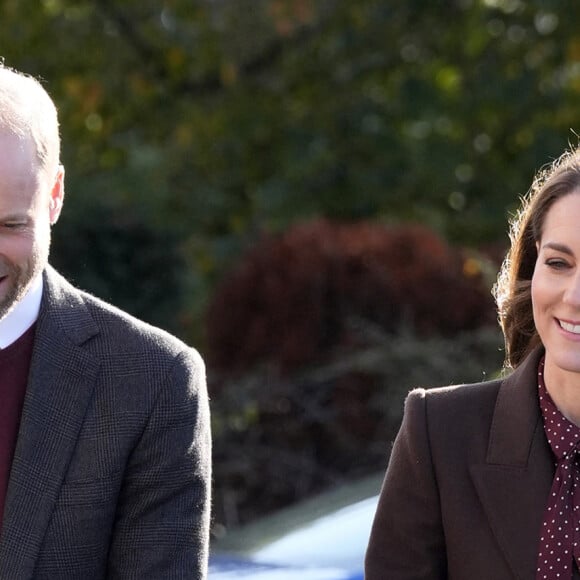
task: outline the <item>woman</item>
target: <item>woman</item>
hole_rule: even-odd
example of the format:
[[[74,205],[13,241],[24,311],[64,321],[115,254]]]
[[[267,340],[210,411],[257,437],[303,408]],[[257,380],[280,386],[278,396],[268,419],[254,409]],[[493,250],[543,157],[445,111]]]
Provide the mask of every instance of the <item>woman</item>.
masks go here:
[[[495,289],[506,347],[506,367],[514,370],[504,379],[471,385],[412,391],[407,398],[404,419],[391,455],[367,551],[365,568],[367,580],[469,579],[476,580],[579,578],[580,538],[580,420],[580,150],[567,153],[537,177],[511,229],[512,246],[505,261]]]

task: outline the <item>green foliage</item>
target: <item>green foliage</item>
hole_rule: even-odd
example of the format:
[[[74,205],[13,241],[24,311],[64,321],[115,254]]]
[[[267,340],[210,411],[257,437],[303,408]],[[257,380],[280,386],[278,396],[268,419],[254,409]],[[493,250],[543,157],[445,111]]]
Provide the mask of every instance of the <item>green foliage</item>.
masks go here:
[[[506,215],[527,189],[536,170],[563,150],[578,128],[580,38],[575,24],[580,14],[580,4],[551,0],[454,0],[449,2],[361,0],[201,0],[122,0],[8,0],[3,3],[1,52],[8,64],[42,77],[60,106],[69,198],[81,199],[62,218],[79,225],[91,219],[83,207],[102,204],[122,213],[138,212],[146,228],[173,231],[186,261],[201,278],[193,282],[184,271],[182,288],[194,288],[187,310],[198,312],[213,282],[259,230],[279,230],[296,221],[315,216],[386,221],[421,220],[455,241],[472,244],[504,239]],[[193,325],[182,328],[181,335],[199,341],[198,320],[175,314]]]
[[[54,232],[53,262],[82,286],[205,349],[203,328],[206,306],[215,287],[248,246],[264,233],[281,231],[298,222],[318,218],[386,223],[419,220],[455,244],[505,246],[506,219],[542,165],[558,156],[580,129],[580,3],[557,0],[190,0],[4,0],[1,10],[0,54],[7,64],[43,78],[60,109],[68,192],[63,215]],[[370,350],[341,352],[311,372],[302,369],[283,382],[256,371],[232,384],[214,404],[218,517],[226,518],[228,501],[243,519],[250,516],[255,492],[262,494],[264,510],[341,478],[367,452],[360,469],[376,468],[400,417],[401,399],[410,386],[479,378],[482,368],[493,373],[502,358],[496,346],[481,335],[461,336],[446,342],[380,339]],[[369,398],[348,408],[371,411],[374,421],[366,423],[346,417],[348,428],[372,427],[363,446],[344,425],[341,403]],[[346,397],[326,408],[333,394]]]
[[[174,332],[180,332],[178,313],[184,306],[183,258],[177,250],[176,238],[171,231],[156,230],[141,221],[137,215],[113,210],[102,205],[88,206],[84,204],[84,212],[92,218],[84,222],[74,222],[63,220],[53,244],[53,265],[70,277],[74,283],[136,316]]]

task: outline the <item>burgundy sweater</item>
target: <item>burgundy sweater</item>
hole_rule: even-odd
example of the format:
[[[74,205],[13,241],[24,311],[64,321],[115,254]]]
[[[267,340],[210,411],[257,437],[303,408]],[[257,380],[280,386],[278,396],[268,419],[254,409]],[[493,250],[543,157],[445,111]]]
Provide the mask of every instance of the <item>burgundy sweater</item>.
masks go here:
[[[0,532],[9,477],[11,465],[16,445],[31,359],[35,330],[35,323],[19,339],[4,349],[0,349]]]

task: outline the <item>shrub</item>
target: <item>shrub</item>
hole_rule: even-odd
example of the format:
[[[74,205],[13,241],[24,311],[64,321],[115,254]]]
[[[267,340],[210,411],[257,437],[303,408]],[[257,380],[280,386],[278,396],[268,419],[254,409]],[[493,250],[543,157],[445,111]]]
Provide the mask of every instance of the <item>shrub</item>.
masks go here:
[[[426,339],[407,334],[394,335],[374,333],[366,347],[337,354],[332,361],[297,371],[283,378],[271,373],[264,367],[226,381],[212,402],[214,442],[214,519],[218,528],[244,522],[344,481],[375,472],[383,472],[386,467],[391,445],[401,420],[404,399],[410,388],[479,381],[491,377],[500,368],[503,357],[501,332],[493,326],[462,333],[450,338],[433,337]]]
[[[482,274],[481,262],[447,245],[434,233],[422,226],[387,227],[373,223],[339,224],[321,220],[294,226],[282,235],[264,237],[242,257],[237,268],[221,281],[209,306],[207,319],[208,355],[211,366],[228,375],[248,369],[265,360],[282,373],[324,358],[339,345],[351,345],[356,339],[352,330],[357,321],[368,321],[382,329],[393,333],[403,326],[424,337],[436,335],[451,336],[456,333],[495,323],[496,316],[493,301]]]
[[[343,480],[385,469],[391,443],[400,423],[404,398],[409,388],[480,380],[499,369],[502,361],[501,340],[486,273],[486,262],[447,245],[434,233],[421,226],[386,227],[372,223],[338,224],[321,220],[293,227],[281,235],[263,237],[220,284],[208,310],[208,374],[212,403],[214,442],[214,507],[216,525],[231,525],[283,506]]]

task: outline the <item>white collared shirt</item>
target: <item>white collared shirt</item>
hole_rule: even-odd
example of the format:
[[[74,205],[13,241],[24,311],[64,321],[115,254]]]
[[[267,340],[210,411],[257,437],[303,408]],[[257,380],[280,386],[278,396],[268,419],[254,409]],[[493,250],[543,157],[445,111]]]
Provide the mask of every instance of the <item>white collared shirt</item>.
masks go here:
[[[43,277],[41,273],[32,284],[25,296],[19,301],[5,317],[0,320],[0,349],[4,349],[13,343],[25,333],[34,323],[37,319],[39,313],[42,295],[43,285]]]

